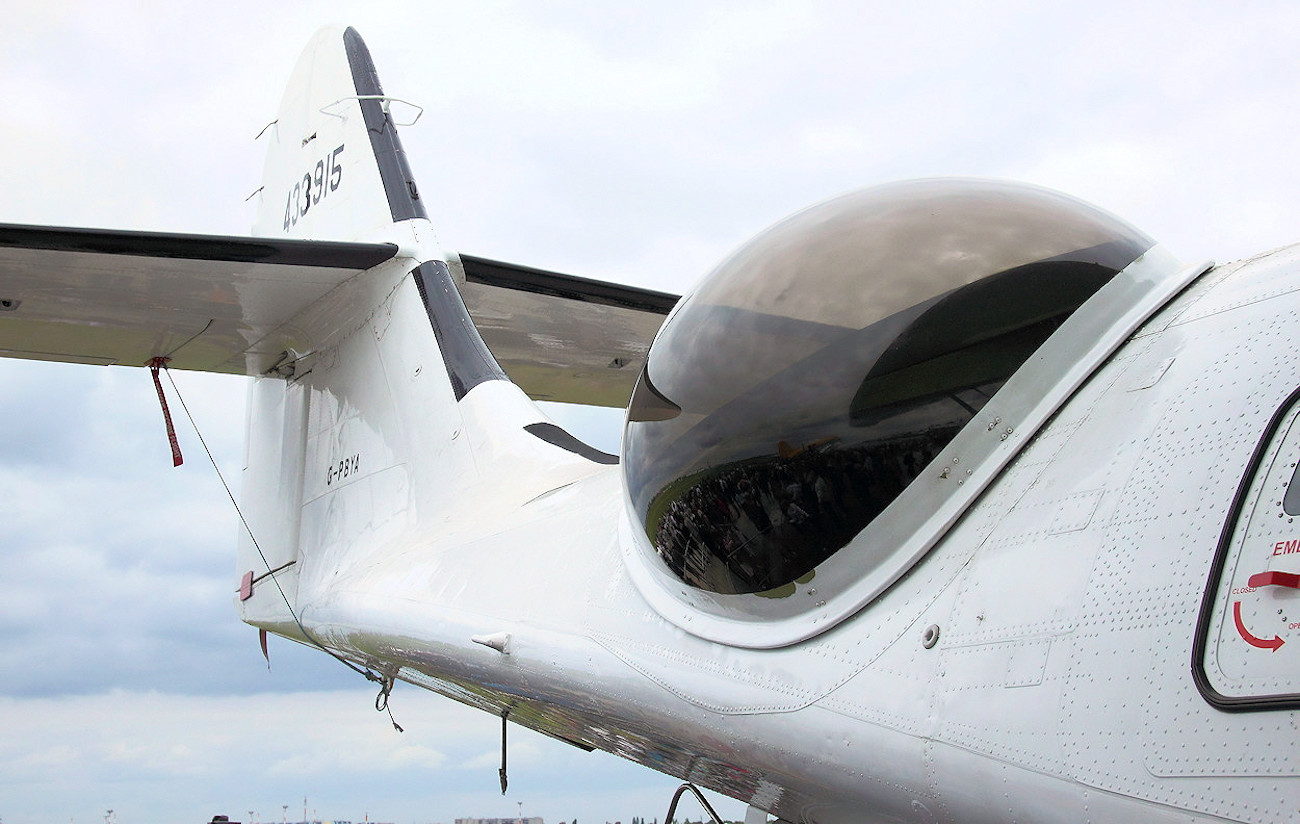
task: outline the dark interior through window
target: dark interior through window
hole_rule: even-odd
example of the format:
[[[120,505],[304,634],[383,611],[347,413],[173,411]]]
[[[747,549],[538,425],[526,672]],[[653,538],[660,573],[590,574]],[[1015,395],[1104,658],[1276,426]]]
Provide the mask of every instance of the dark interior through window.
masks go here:
[[[881,513],[1074,310],[1151,245],[1151,241],[1096,211],[1082,215],[1058,206],[1034,214],[1057,231],[1064,222],[1074,235],[1053,241],[1067,251],[1024,262],[1015,255],[973,255],[976,266],[1006,260],[1015,264],[974,275],[954,265],[926,270],[926,288],[899,288],[877,272],[862,273],[862,289],[838,272],[827,281],[802,269],[774,287],[769,279],[785,276],[760,239],[718,270],[736,277],[738,294],[716,285],[717,274],[673,316],[655,343],[630,405],[623,451],[628,487],[653,549],[673,573],[692,586],[720,593],[788,594],[789,586],[840,549]],[[777,226],[778,254],[789,254],[795,240],[839,242],[843,227],[824,217],[795,226]],[[821,255],[821,262],[856,265],[857,236],[848,239],[848,254]],[[926,221],[935,210],[911,201],[901,218]],[[994,206],[994,220],[1024,215],[1020,204]],[[966,208],[984,201],[962,184],[956,187]],[[948,254],[942,244],[914,246],[915,254]],[[969,233],[982,227],[953,215],[948,222]],[[898,221],[898,212],[884,209],[884,218]],[[783,297],[782,289],[799,290],[794,298]],[[753,299],[766,290],[774,299]],[[826,311],[809,311],[820,300]]]

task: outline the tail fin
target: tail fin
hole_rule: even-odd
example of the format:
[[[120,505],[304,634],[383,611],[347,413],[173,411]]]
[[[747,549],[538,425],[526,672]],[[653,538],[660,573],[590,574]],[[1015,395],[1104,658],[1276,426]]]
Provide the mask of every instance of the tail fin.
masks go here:
[[[269,142],[261,190],[262,203],[252,231],[258,235],[343,240],[371,237],[393,222],[427,217],[390,114],[390,100],[384,94],[367,47],[355,29],[322,28],[308,44],[292,74],[277,117],[264,136]]]
[[[518,506],[603,468],[605,461],[556,428],[504,373],[482,340],[440,250],[423,242],[427,220],[366,46],[354,30],[325,29],[312,39],[295,69],[271,136],[256,233],[335,240],[407,238],[397,256],[341,283],[289,322],[313,333],[302,337],[320,344],[305,351],[286,352],[283,367],[256,379],[250,391],[247,447],[242,496],[251,534],[242,537],[238,557],[242,619],[270,631],[305,641],[313,619],[303,611],[329,601],[329,593],[381,551],[427,544],[452,511],[477,523],[468,513]]]

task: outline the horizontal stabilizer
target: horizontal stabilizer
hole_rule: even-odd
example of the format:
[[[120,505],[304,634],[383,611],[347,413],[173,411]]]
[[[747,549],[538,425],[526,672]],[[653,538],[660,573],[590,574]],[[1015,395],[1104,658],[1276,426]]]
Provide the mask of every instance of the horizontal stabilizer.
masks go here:
[[[457,284],[480,335],[510,379],[535,399],[624,408],[657,329],[678,299],[676,295],[554,273],[528,267],[460,255],[465,282]]]
[[[240,374],[263,374],[288,358],[328,343],[291,321],[342,283],[395,256],[398,247],[388,244],[77,229],[0,224],[0,356],[94,364],[143,366],[156,356],[168,357],[172,368]],[[676,295],[564,275],[470,256],[459,257],[465,278],[458,286],[475,325],[506,374],[534,399],[624,407],[656,331],[677,300]]]
[[[348,279],[395,256],[398,247],[388,244],[296,240],[0,225],[0,356],[96,364],[144,365],[155,356],[169,357],[173,368],[240,374],[262,374],[290,352],[311,348],[316,342],[305,340],[286,326],[292,318]]]

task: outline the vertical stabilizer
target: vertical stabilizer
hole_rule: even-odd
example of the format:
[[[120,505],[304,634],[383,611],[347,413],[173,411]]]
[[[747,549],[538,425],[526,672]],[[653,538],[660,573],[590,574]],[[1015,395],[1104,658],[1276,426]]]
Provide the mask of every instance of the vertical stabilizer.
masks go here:
[[[604,468],[604,457],[574,446],[507,377],[477,332],[440,250],[428,241],[427,218],[368,50],[354,29],[327,28],[314,35],[294,70],[275,124],[262,139],[269,141],[261,206],[254,229],[258,235],[335,240],[388,240],[401,245],[396,256],[343,282],[289,320],[304,348],[289,351],[250,388],[247,456],[243,478],[244,511],[259,545],[246,535],[240,545],[241,617],[262,628],[302,640],[313,625],[312,605],[328,604],[343,588],[360,586],[373,557],[436,545],[453,512],[477,525]]]
[[[392,222],[427,217],[389,113],[389,100],[385,96],[366,45],[355,30],[330,27],[318,31],[304,51],[291,76],[276,120],[261,138],[269,142],[262,183],[261,204],[253,229],[256,235],[345,240],[372,237]]]

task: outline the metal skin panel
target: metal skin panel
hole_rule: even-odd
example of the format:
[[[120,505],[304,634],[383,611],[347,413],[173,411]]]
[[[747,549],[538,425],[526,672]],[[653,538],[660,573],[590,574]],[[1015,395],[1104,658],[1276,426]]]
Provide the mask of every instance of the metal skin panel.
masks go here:
[[[746,650],[687,635],[658,616],[632,586],[618,532],[622,506],[618,469],[587,463],[522,431],[534,415],[522,393],[503,381],[481,383],[459,403],[422,401],[423,445],[396,442],[388,461],[412,468],[406,500],[417,516],[391,535],[374,531],[365,514],[340,503],[341,517],[330,530],[368,539],[305,547],[302,617],[314,636],[371,665],[569,741],[604,749],[747,800],[757,799],[790,821],[1075,821],[1088,816],[1114,819],[1283,821],[1290,812],[1296,770],[1270,753],[1288,753],[1295,712],[1248,717],[1220,713],[1197,695],[1188,666],[1196,609],[1214,548],[1212,523],[1222,519],[1250,447],[1272,410],[1234,387],[1244,369],[1278,378],[1254,394],[1278,396],[1300,379],[1276,336],[1250,339],[1241,333],[1298,308],[1289,293],[1171,325],[1169,318],[1220,297],[1216,270],[1152,320],[1093,374],[908,575],[862,611],[817,638],[776,650]],[[434,357],[429,327],[407,283],[393,294],[382,337],[372,325],[339,348],[340,362],[363,351],[364,368],[318,379],[327,408],[350,410],[313,417],[316,436],[348,447],[356,431],[414,434],[392,420],[411,407],[393,375],[415,375],[414,352]],[[1181,755],[1208,742],[1220,767],[1211,771]],[[505,654],[470,640],[492,632],[510,634]],[[386,375],[386,391],[358,388],[377,372]],[[924,649],[923,629],[939,626],[938,645]],[[1227,431],[1204,421],[1233,420]]]
[[[1070,389],[1051,403],[1032,438],[1018,425],[1016,455],[990,472],[985,489],[939,530],[919,561],[874,600],[818,636],[774,649],[748,649],[708,640],[667,622],[635,586],[619,468],[594,464],[528,434],[524,427],[545,421],[518,388],[499,380],[480,383],[457,402],[412,282],[397,274],[371,278],[350,295],[350,304],[376,307],[348,325],[338,344],[304,360],[295,380],[310,388],[298,606],[311,635],[358,662],[566,740],[596,747],[755,804],[793,822],[905,821],[1282,820],[1291,814],[1296,778],[1273,764],[1264,783],[1247,774],[1265,747],[1286,749],[1296,713],[1274,712],[1249,720],[1216,711],[1195,693],[1188,665],[1195,609],[1213,551],[1212,536],[1242,469],[1258,398],[1240,392],[1242,383],[1285,396],[1300,377],[1256,361],[1259,351],[1287,352],[1276,340],[1256,340],[1262,317],[1289,316],[1294,308],[1276,288],[1252,286],[1258,262],[1230,277],[1214,269],[1117,348],[1076,369]],[[1194,743],[1236,767],[1211,773],[1180,756]],[[260,622],[252,608],[275,593],[264,586],[244,607],[246,620],[295,636],[283,621]],[[335,488],[330,473],[356,454],[359,474]],[[1084,351],[1115,318],[1099,316],[1076,344]],[[505,653],[474,642],[473,636],[509,634]],[[1132,329],[1182,285],[1175,282],[1132,320]],[[411,238],[428,237],[418,221],[406,221]],[[927,650],[924,631],[934,626],[939,640]]]

